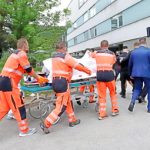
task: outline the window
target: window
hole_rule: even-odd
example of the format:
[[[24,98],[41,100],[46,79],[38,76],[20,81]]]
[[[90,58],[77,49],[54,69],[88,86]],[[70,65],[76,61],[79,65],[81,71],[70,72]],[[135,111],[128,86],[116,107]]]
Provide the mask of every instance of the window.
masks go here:
[[[78,44],[84,41],[84,34],[79,34],[81,35],[78,35],[76,39],[77,39],[77,44]]]
[[[82,7],[87,1],[88,0],[79,0],[79,7]]]
[[[111,3],[115,1],[116,0],[111,0]]]
[[[68,47],[70,47],[74,45],[74,39],[72,39],[68,41]]]
[[[83,18],[84,16],[84,22],[86,22],[89,18],[89,12],[88,11],[84,14]]]
[[[85,41],[89,40],[89,30],[85,32],[84,33],[84,39]]]
[[[73,29],[76,29],[77,28],[77,24],[76,21],[73,25]]]
[[[84,17],[82,15],[74,24],[74,29],[78,28],[78,27],[84,23]]]
[[[90,10],[90,17],[93,17],[96,13],[96,9],[95,4]]]
[[[112,30],[114,30],[122,26],[123,24],[123,19],[121,14],[120,14],[116,16],[111,19],[111,26]]]
[[[89,37],[93,38],[97,36],[97,31],[96,27],[92,28],[91,27],[90,32],[91,36]]]

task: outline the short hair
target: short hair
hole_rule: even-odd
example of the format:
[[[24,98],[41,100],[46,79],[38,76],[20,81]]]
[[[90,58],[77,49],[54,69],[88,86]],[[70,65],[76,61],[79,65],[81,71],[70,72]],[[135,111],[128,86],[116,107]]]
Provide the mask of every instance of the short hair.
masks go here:
[[[146,38],[144,37],[139,39],[139,44],[146,44]]]
[[[140,45],[140,43],[139,42],[135,42],[134,45],[134,47],[136,47]]]
[[[123,49],[128,49],[128,46],[123,46]]]
[[[57,49],[61,49],[65,47],[66,47],[66,42],[58,42],[56,45],[56,51]]]
[[[101,47],[109,47],[109,44],[107,40],[103,40],[102,42],[101,40]]]
[[[17,42],[17,49],[19,49],[23,48],[23,45],[28,43],[27,39],[25,38],[20,38]]]

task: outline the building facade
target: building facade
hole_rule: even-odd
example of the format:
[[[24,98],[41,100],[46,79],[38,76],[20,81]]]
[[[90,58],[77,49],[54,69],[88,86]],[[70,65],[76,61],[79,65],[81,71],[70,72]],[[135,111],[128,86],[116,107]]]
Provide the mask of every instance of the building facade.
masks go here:
[[[137,39],[141,37],[145,37],[147,34],[146,28],[150,26],[150,0],[72,0],[68,7],[71,11],[70,19],[72,23],[72,27],[68,28],[67,35],[68,49],[70,53],[76,52],[84,50],[88,48],[94,48],[99,47],[101,40],[108,40],[111,46],[117,47],[125,45],[131,49],[133,48],[133,44]],[[150,39],[148,38],[148,44],[150,44]]]

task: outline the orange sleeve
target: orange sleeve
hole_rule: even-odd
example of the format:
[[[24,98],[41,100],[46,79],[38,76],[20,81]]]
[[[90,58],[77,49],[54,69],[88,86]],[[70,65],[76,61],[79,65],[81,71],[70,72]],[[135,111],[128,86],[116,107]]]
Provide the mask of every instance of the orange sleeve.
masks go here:
[[[19,58],[18,59],[19,63],[24,70],[28,70],[26,69],[31,68],[31,71],[29,72],[25,72],[28,73],[30,75],[34,74],[34,70],[31,66],[26,53],[25,52],[21,52],[18,54]]]
[[[65,60],[66,64],[75,69],[86,73],[89,74],[91,74],[91,72],[88,68],[76,61],[73,57],[68,54],[67,54],[65,58]]]
[[[21,68],[25,69],[30,67],[30,64],[28,60],[27,54],[25,52],[21,52],[19,54],[18,52],[19,59],[18,57],[19,64],[23,67]]]
[[[67,54],[65,58],[65,63],[72,68],[75,68],[79,63],[75,60],[76,59],[71,56],[72,55]]]

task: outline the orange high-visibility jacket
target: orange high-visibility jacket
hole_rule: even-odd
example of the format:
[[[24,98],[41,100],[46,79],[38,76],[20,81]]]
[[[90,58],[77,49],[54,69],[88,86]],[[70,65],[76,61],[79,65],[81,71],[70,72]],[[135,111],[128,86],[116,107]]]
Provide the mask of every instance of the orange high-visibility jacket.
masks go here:
[[[34,71],[30,65],[26,52],[22,51],[18,51],[16,52],[11,54],[7,60],[2,70],[1,75],[2,76],[6,76],[10,78],[13,78],[17,86],[18,82],[19,83],[22,78],[24,73],[27,73],[32,75],[34,72]]]
[[[97,69],[97,71],[109,71],[113,70],[113,66],[116,61],[116,57],[114,53],[112,51],[108,50],[100,50],[93,52],[91,55],[92,57],[96,59]]]
[[[85,67],[81,64],[76,61],[72,56],[67,53],[56,52],[58,53],[54,54],[53,58],[52,59],[52,73],[53,77],[63,77],[67,79],[69,81],[71,80],[73,71],[73,68],[86,73],[87,72],[89,72],[89,69]]]

